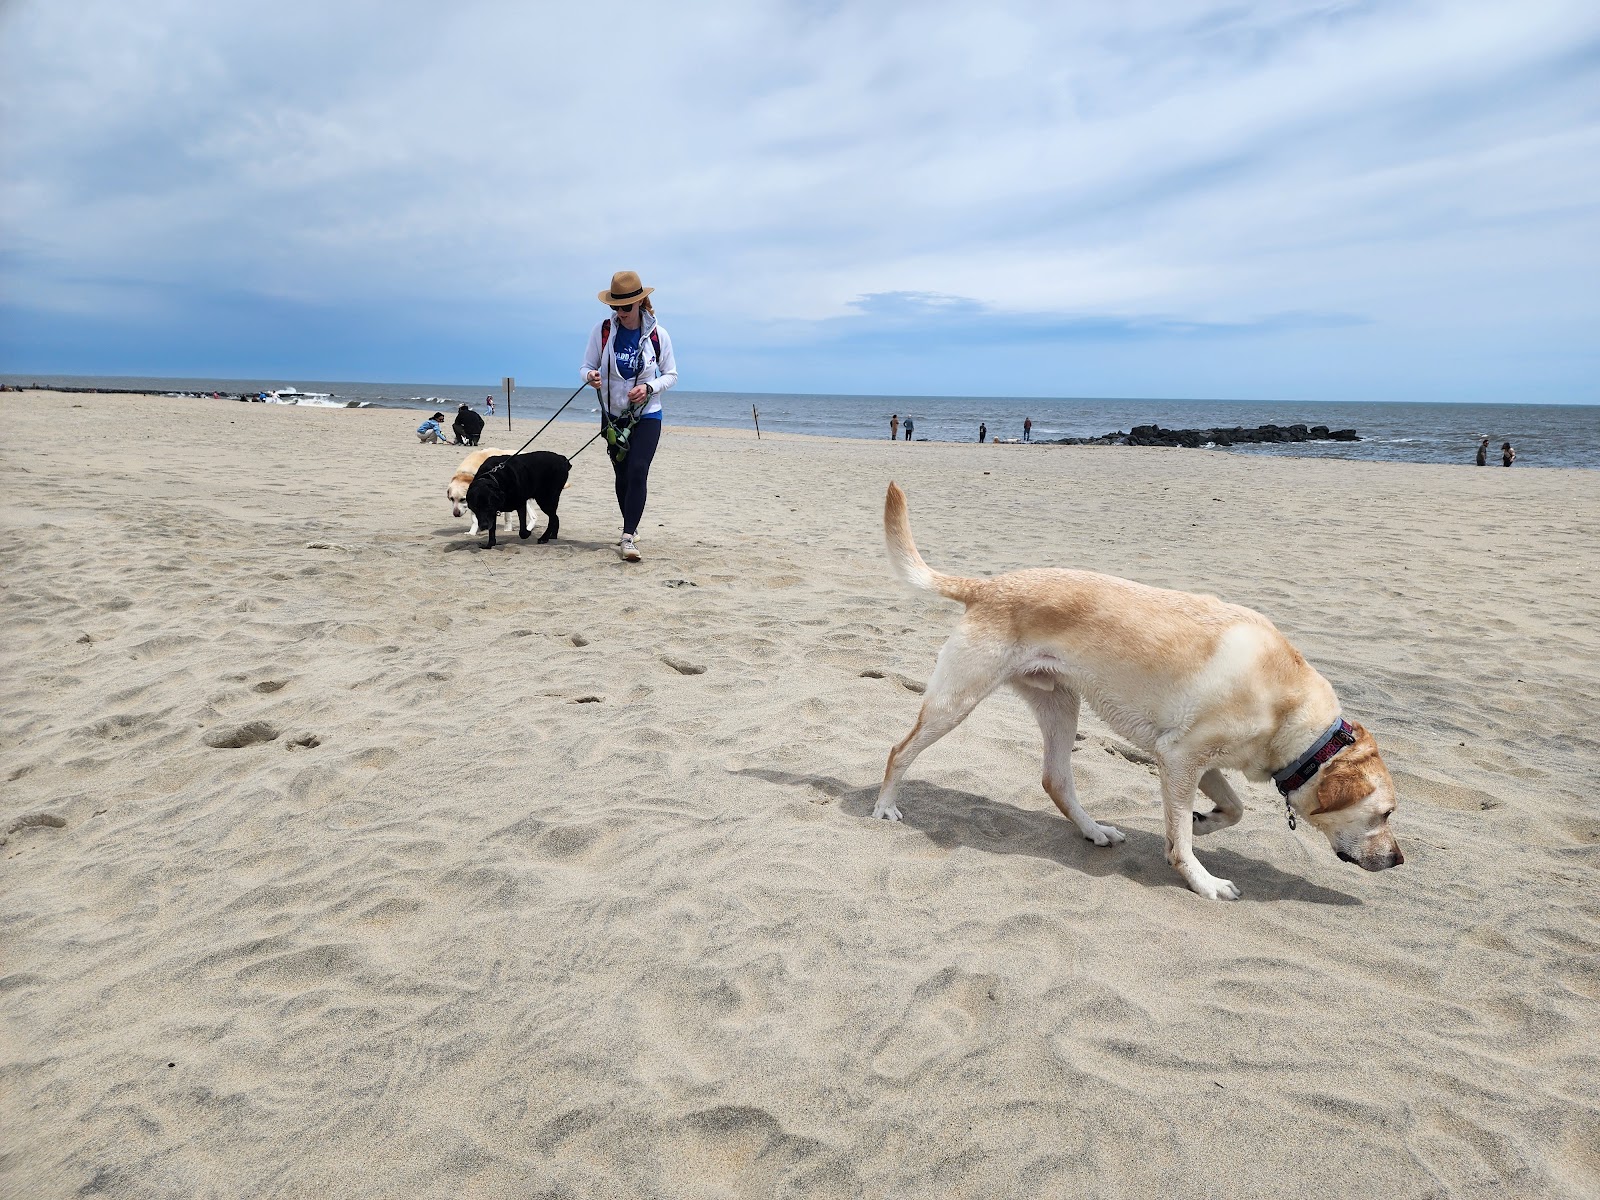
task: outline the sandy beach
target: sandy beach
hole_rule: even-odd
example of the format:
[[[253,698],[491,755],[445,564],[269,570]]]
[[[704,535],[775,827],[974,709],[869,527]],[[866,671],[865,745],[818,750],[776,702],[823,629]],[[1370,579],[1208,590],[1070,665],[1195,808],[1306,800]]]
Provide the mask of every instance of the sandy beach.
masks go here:
[[[1202,451],[887,443],[666,429],[634,566],[618,562],[610,467],[597,447],[577,457],[556,543],[469,540],[442,495],[461,450],[417,445],[411,411],[301,409],[204,400],[30,393],[0,397],[6,425],[0,795],[0,1195],[7,1197],[1348,1197],[1588,1197],[1600,1185],[1600,473],[1255,458]],[[1111,851],[1086,844],[1041,790],[1039,733],[1021,700],[999,693],[912,769],[897,826],[868,819],[889,746],[906,734],[956,606],[898,590],[884,562],[880,506],[890,478],[906,488],[919,547],[936,568],[979,575],[1040,564],[1081,567],[1223,596],[1271,616],[1376,735],[1399,786],[1403,868],[1371,875],[1336,860],[1319,833],[1288,828],[1275,791],[1247,783],[1242,824],[1199,843],[1200,860],[1244,891],[1233,905],[1192,896],[1164,860],[1157,782],[1146,758],[1088,717],[1075,761],[1084,806],[1128,835]],[[559,422],[534,447],[572,453],[593,427]],[[499,418],[483,442],[514,450],[538,424]]]

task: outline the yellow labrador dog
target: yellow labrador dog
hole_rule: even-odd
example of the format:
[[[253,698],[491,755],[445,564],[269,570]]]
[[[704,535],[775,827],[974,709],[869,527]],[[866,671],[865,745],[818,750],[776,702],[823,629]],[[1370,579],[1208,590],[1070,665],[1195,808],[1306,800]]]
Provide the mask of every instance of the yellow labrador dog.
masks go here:
[[[447,485],[446,498],[452,502],[452,515],[459,518],[464,510],[466,495],[482,463],[491,457],[505,455],[504,451],[497,448],[474,449],[461,462]],[[472,520],[466,536],[473,536],[480,532],[476,514],[472,514]],[[501,524],[509,530],[511,513],[501,513]]]
[[[885,501],[884,528],[892,570],[904,584],[964,603],[966,614],[940,652],[915,727],[891,752],[873,816],[895,822],[901,778],[918,755],[955,727],[998,686],[1010,683],[1032,708],[1044,736],[1043,786],[1061,812],[1098,847],[1122,843],[1123,833],[1088,816],[1075,794],[1070,760],[1082,700],[1119,734],[1154,755],[1159,768],[1168,860],[1194,892],[1209,899],[1238,899],[1238,887],[1209,873],[1195,857],[1192,838],[1232,826],[1241,819],[1243,805],[1221,772],[1233,767],[1255,781],[1274,780],[1285,799],[1291,823],[1302,816],[1325,834],[1339,858],[1376,872],[1405,861],[1388,823],[1397,805],[1393,783],[1368,731],[1343,719],[1334,690],[1263,615],[1209,596],[1166,590],[1083,570],[1027,569],[984,580],[949,576],[931,570],[914,545],[903,491],[891,482]],[[1196,787],[1215,803],[1211,812],[1194,812]]]

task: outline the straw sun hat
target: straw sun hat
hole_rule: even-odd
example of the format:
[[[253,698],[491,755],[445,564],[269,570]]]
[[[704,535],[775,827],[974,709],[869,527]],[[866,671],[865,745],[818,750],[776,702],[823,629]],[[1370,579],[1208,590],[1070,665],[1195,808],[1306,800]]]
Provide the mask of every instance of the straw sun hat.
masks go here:
[[[610,289],[597,294],[600,302],[609,306],[624,305],[636,303],[651,295],[654,289],[644,287],[637,273],[630,271],[623,271],[613,274]]]

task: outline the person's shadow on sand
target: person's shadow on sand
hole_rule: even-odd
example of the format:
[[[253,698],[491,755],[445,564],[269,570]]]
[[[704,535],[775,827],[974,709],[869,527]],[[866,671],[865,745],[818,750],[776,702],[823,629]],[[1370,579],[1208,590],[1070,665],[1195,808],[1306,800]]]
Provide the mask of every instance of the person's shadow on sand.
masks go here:
[[[1095,877],[1118,875],[1148,887],[1184,888],[1182,880],[1166,863],[1164,836],[1119,825],[1127,839],[1121,846],[1104,850],[1091,845],[1055,809],[1027,810],[986,797],[926,782],[908,781],[902,786],[902,827],[947,850],[962,847],[993,854],[1019,854],[1044,859]],[[1254,858],[1235,853],[1207,839],[1199,845],[1208,869],[1215,875],[1234,881],[1242,891],[1241,902],[1292,901],[1345,906],[1363,904],[1360,898],[1316,885]],[[745,768],[730,773],[758,778],[774,784],[812,788],[833,798],[844,813],[868,820],[876,801],[878,784],[858,788],[822,774],[807,775],[764,768]]]

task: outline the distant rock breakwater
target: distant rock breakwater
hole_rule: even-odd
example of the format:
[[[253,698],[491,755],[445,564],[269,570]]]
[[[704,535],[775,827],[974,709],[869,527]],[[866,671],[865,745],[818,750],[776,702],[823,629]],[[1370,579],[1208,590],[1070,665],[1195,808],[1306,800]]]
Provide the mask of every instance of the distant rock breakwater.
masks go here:
[[[1166,446],[1199,448],[1209,445],[1224,446],[1254,443],[1290,443],[1314,441],[1356,442],[1362,440],[1354,429],[1331,430],[1325,425],[1308,426],[1303,424],[1281,426],[1268,424],[1254,427],[1223,427],[1204,429],[1166,429],[1154,424],[1136,426],[1128,432],[1117,431],[1096,437],[1055,439],[1054,445],[1103,445]]]

